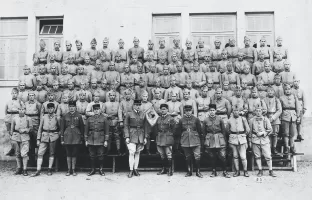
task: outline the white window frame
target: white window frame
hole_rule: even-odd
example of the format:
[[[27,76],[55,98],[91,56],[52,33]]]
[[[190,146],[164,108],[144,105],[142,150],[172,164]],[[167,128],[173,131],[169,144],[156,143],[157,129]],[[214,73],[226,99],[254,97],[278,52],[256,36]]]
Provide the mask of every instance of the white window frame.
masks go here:
[[[63,25],[59,24],[54,24],[56,25],[52,24],[54,25],[44,25],[41,30],[40,33],[40,35],[63,35],[63,31],[62,29],[62,33],[56,33],[56,32],[60,26],[61,27],[62,27],[63,30]],[[50,33],[51,27],[53,26],[57,26],[56,30],[55,28],[55,33]],[[48,33],[43,33],[44,27],[49,27],[49,29]]]

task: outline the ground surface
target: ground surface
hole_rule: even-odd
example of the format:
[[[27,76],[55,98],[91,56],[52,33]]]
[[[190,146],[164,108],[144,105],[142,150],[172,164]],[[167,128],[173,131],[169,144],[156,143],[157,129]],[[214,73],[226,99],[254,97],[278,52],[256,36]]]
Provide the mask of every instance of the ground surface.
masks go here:
[[[287,171],[277,171],[278,178],[270,178],[266,170],[262,184],[256,181],[256,172],[250,172],[251,177],[248,178],[242,177],[227,179],[220,176],[215,178],[209,178],[210,172],[203,172],[204,178],[200,179],[195,176],[186,179],[183,172],[177,172],[172,177],[162,176],[157,176],[155,172],[142,172],[140,177],[127,178],[125,172],[115,173],[107,172],[105,177],[101,177],[97,174],[91,177],[87,177],[86,172],[79,172],[77,177],[66,177],[63,172],[54,173],[51,177],[46,175],[45,170],[40,177],[35,178],[20,176],[12,176],[16,163],[8,162],[0,162],[0,200],[7,200],[18,199],[21,197],[24,199],[42,199],[40,200],[52,199],[56,200],[61,199],[92,199],[135,200],[144,199],[148,200],[185,199],[197,200],[202,199],[250,199],[255,200],[259,199],[264,200],[271,198],[275,200],[281,199],[285,200],[292,199],[312,199],[312,162],[299,162],[298,173]]]

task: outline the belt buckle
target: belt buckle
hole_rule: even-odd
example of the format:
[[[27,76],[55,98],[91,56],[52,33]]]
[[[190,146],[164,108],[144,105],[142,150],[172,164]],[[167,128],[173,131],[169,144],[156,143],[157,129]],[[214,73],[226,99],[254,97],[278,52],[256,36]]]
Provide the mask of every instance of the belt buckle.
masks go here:
[[[187,128],[187,132],[190,132],[192,130],[189,128]]]
[[[73,128],[76,126],[72,125],[69,127]]]
[[[139,129],[142,127],[138,126],[135,128]]]

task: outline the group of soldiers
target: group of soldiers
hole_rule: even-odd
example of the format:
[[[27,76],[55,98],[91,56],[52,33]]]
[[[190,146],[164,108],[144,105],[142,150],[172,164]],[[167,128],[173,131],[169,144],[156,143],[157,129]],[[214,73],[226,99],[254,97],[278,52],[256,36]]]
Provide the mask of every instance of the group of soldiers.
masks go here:
[[[167,174],[172,177],[172,153],[183,150],[186,160],[187,172],[186,176],[191,176],[193,171],[193,155],[195,159],[196,176],[203,177],[200,171],[200,155],[206,155],[214,168],[210,177],[217,176],[216,169],[217,157],[222,162],[223,174],[227,178],[231,177],[226,170],[227,152],[232,151],[235,169],[234,177],[239,176],[239,156],[243,165],[244,175],[248,178],[246,154],[248,148],[252,149],[259,169],[258,176],[262,176],[261,156],[265,157],[270,170],[269,174],[274,177],[271,154],[278,154],[277,147],[278,138],[282,138],[285,154],[296,153],[294,139],[303,140],[301,133],[301,122],[306,109],[304,92],[299,88],[299,80],[290,69],[288,50],[282,44],[282,37],[277,37],[277,47],[267,47],[265,38],[261,38],[259,48],[250,47],[250,38],[244,37],[245,48],[238,48],[234,39],[230,39],[226,48],[222,49],[220,40],[216,40],[214,49],[206,48],[203,41],[199,40],[197,47],[193,50],[191,41],[186,40],[186,49],[181,49],[178,37],[173,40],[174,48],[166,48],[164,38],[159,39],[159,49],[155,50],[153,42],[149,39],[147,51],[139,46],[139,38],[133,38],[134,46],[127,51],[124,47],[124,42],[121,38],[118,43],[119,47],[116,51],[110,50],[108,37],[103,40],[103,49],[96,49],[97,41],[92,38],[90,50],[83,50],[81,41],[75,40],[77,51],[73,52],[71,42],[66,40],[66,51],[60,51],[60,42],[55,42],[53,51],[47,52],[44,40],[40,40],[40,50],[33,55],[33,67],[24,66],[24,74],[20,77],[18,87],[12,90],[12,99],[5,106],[5,122],[10,135],[12,148],[16,153],[17,167],[15,174],[23,174],[27,176],[27,164],[30,156],[37,160],[37,171],[32,176],[40,176],[44,153],[49,150],[49,160],[48,175],[52,175],[52,168],[57,152],[64,148],[66,152],[68,170],[66,175],[77,175],[76,170],[77,155],[82,143],[88,148],[91,164],[90,176],[96,173],[96,160],[100,162],[99,171],[100,175],[104,175],[103,166],[104,155],[110,151],[112,142],[116,144],[117,155],[129,154],[129,171],[128,177],[139,176],[138,167],[141,151],[145,148],[145,153],[150,154],[151,140],[156,140],[157,149],[162,161],[162,169],[158,174]],[[122,151],[122,145],[126,146],[127,152]]]

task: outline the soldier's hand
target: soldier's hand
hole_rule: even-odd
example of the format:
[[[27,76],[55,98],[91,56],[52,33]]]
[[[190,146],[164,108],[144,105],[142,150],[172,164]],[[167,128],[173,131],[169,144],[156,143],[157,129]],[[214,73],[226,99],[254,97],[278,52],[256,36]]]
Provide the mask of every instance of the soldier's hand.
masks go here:
[[[147,139],[145,137],[144,140],[144,146],[147,142]]]
[[[37,140],[37,143],[36,143],[38,147],[40,144],[40,140]]]
[[[104,147],[107,147],[108,144],[106,140],[104,143]]]
[[[130,143],[130,139],[128,138],[126,138],[126,143],[129,144]]]
[[[122,129],[124,126],[123,122],[120,122],[119,124]]]
[[[85,144],[87,148],[88,145],[88,142],[86,140]]]
[[[64,141],[63,142],[62,140],[61,145],[64,145]]]
[[[300,118],[298,116],[296,122],[299,123],[300,123]]]

